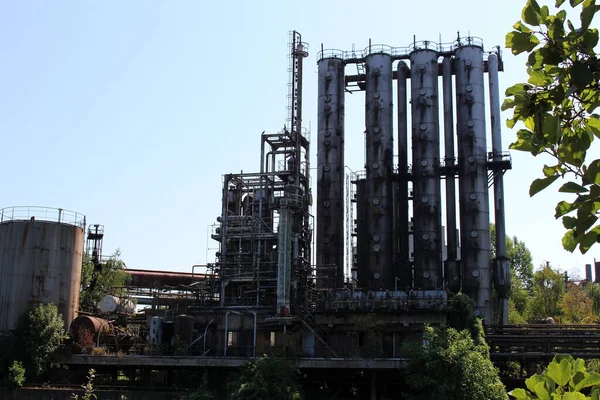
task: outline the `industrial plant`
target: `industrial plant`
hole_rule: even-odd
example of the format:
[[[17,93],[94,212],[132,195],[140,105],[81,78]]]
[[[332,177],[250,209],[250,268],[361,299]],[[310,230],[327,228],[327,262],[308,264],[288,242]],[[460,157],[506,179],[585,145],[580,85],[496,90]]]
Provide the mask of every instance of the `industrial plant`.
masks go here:
[[[502,150],[498,76],[503,67],[500,49],[485,49],[481,38],[459,36],[451,44],[415,40],[404,48],[370,43],[363,51],[320,49],[315,57],[318,69],[318,117],[316,141],[311,142],[302,115],[303,100],[303,70],[309,56],[309,45],[295,31],[290,33],[289,48],[288,118],[282,131],[257,135],[256,152],[260,167],[256,172],[223,174],[222,201],[210,236],[218,245],[214,263],[193,266],[190,272],[130,270],[125,286],[105,295],[95,315],[79,312],[82,259],[86,256],[100,270],[104,261],[102,252],[103,226],[87,224],[84,215],[59,209],[11,207],[2,210],[0,225],[0,331],[14,330],[20,316],[41,302],[56,302],[75,343],[83,331],[94,338],[95,345],[119,353],[120,357],[94,356],[84,352],[62,355],[57,362],[63,365],[127,370],[133,376],[163,369],[167,377],[179,369],[198,368],[209,378],[220,370],[237,367],[258,356],[286,357],[309,376],[326,374],[368,386],[370,394],[390,391],[385,375],[405,366],[403,344],[421,341],[424,325],[445,326],[448,300],[453,293],[466,293],[476,304],[475,313],[489,329],[507,324],[511,269],[506,255],[503,174],[512,167],[509,154]],[[364,92],[364,171],[351,171],[345,164],[345,96]],[[509,354],[510,340],[491,350]],[[490,221],[496,224],[496,238],[490,238]],[[495,240],[495,259],[491,256],[490,241]],[[316,152],[316,167],[310,162]]]

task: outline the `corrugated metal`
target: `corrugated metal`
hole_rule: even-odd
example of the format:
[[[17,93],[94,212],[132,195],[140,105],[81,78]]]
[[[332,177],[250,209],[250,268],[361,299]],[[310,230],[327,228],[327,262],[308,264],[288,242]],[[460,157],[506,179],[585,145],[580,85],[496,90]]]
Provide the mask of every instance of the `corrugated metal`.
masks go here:
[[[30,311],[41,303],[56,303],[65,321],[65,327],[68,327],[75,316],[79,302],[81,271],[84,240],[84,229],[78,226],[54,222],[30,220],[26,221],[8,221],[0,224],[0,331],[15,329],[21,315]]]

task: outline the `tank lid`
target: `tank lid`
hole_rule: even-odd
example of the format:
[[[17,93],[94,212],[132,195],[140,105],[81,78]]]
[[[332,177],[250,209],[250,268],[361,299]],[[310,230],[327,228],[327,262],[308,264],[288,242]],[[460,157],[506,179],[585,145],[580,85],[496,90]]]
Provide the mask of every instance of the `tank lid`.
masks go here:
[[[15,221],[39,221],[56,222],[80,227],[85,229],[86,221],[85,215],[74,211],[57,208],[37,206],[13,206],[0,209],[0,223]]]

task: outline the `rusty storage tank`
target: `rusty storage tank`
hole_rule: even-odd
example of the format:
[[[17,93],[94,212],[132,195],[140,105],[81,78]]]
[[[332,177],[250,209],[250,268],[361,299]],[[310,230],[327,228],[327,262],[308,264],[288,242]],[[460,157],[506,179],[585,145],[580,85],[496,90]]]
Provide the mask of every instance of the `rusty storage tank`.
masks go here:
[[[62,209],[39,207],[9,207],[0,209],[0,332],[14,330],[20,317],[42,303],[55,303],[63,317],[67,330],[75,316],[79,302],[81,273],[84,241],[85,215]]]

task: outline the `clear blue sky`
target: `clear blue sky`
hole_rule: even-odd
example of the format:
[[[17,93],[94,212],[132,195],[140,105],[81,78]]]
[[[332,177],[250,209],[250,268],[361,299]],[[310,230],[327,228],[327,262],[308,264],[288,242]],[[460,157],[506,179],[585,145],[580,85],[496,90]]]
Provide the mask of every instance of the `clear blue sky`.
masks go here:
[[[325,48],[362,49],[372,41],[401,47],[416,39],[452,42],[458,30],[483,38],[487,48],[504,43],[504,36],[520,15],[524,0],[490,2],[478,0],[395,2],[322,1],[222,2],[188,1],[0,1],[0,168],[2,175],[0,206],[37,205],[68,208],[86,214],[89,222],[106,225],[105,254],[119,248],[129,268],[189,270],[192,264],[206,263],[207,226],[213,223],[220,210],[222,173],[258,170],[260,132],[280,130],[286,120],[287,32],[296,28],[311,47],[305,70],[304,126],[312,125],[313,139],[316,135],[316,54],[322,42]],[[513,170],[506,174],[507,232],[524,240],[533,253],[535,266],[547,260],[564,269],[583,271],[584,263],[592,261],[600,246],[585,255],[566,253],[561,247],[562,225],[552,217],[559,197],[550,192],[528,198],[529,182],[540,175],[543,160],[513,151]],[[364,96],[356,94],[347,96],[347,165],[358,171],[363,163]],[[525,78],[524,59],[504,52],[505,72],[500,77],[502,89]],[[514,133],[504,127],[503,140],[505,148],[514,138]],[[316,162],[316,145],[311,152]]]

